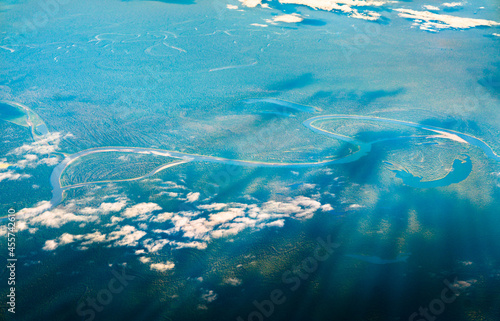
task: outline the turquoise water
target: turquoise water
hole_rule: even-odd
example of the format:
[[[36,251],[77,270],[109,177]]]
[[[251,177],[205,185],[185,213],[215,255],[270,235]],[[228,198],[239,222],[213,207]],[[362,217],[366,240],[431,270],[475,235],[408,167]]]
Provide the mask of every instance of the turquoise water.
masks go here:
[[[428,181],[422,181],[422,177],[416,176],[409,172],[402,170],[394,170],[396,177],[401,179],[405,185],[420,188],[432,188],[446,186],[458,183],[464,180],[468,177],[471,172],[473,167],[472,162],[469,156],[465,155],[465,160],[456,159],[453,163],[452,170],[444,177],[440,179]]]
[[[360,13],[372,11],[382,15],[375,23],[349,12],[319,10],[303,5],[264,1],[263,6],[247,7],[237,0],[155,1],[91,1],[29,1],[6,1],[0,10],[0,99],[26,105],[46,123],[34,128],[35,137],[25,128],[1,120],[0,199],[2,226],[9,207],[18,211],[17,249],[16,320],[356,320],[406,320],[421,321],[420,307],[429,309],[429,320],[499,320],[500,249],[499,78],[499,27],[451,28],[469,23],[460,18],[500,21],[497,2],[474,0],[452,8],[440,2],[394,2],[352,7]],[[84,170],[64,173],[82,184],[61,188],[60,176],[88,154],[105,162],[107,152],[123,152],[115,162],[129,163],[128,153],[136,158],[142,176],[132,180],[94,184]],[[150,153],[178,158],[180,162],[142,173],[140,157]],[[428,23],[399,16],[404,9],[436,14]],[[451,303],[443,303],[442,291],[451,288],[461,292]],[[100,166],[104,178],[120,174],[121,166]],[[19,113],[1,103],[0,117],[13,118]],[[8,257],[5,233],[1,229],[0,256]],[[3,268],[0,292],[5,299],[8,270]],[[13,320],[4,301],[0,306],[0,319]],[[126,285],[117,281],[117,272],[130,276]]]
[[[4,103],[0,103],[0,118],[4,120],[12,120],[23,116],[26,115],[16,108],[11,106],[11,105]]]

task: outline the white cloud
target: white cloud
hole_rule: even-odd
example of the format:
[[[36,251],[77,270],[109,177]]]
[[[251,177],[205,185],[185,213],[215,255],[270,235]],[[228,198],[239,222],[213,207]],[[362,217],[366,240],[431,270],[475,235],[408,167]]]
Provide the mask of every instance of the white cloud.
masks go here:
[[[51,251],[55,250],[58,246],[58,243],[54,240],[47,240],[44,245],[43,250],[47,251]]]
[[[312,189],[316,188],[316,184],[305,183],[301,185],[301,189]]]
[[[51,154],[59,149],[59,145],[62,139],[67,138],[72,136],[70,133],[64,136],[58,132],[53,132],[55,133],[50,133],[44,136],[40,139],[30,144],[26,144],[13,150],[10,154],[20,155],[25,154],[29,154],[29,153],[42,155],[47,154]]]
[[[56,132],[57,133],[50,133],[29,144],[25,144],[20,147],[16,148],[8,153],[10,155],[23,156],[16,163],[12,165],[22,169],[29,167],[30,168],[34,168],[40,165],[44,165],[53,166],[59,163],[60,159],[58,156],[50,155],[59,149],[59,145],[62,139],[72,136],[70,133],[64,136],[60,133]],[[40,159],[40,155],[46,155]]]
[[[233,220],[235,217],[240,216],[244,216],[245,214],[245,209],[243,208],[229,208],[228,210],[214,214],[209,215],[209,225],[215,225],[222,224],[229,221]]]
[[[427,10],[435,11],[439,11],[440,9],[441,8],[431,5],[424,5],[423,8]]]
[[[103,234],[99,231],[91,233],[78,235],[73,235],[68,233],[64,233],[58,238],[53,240],[49,240],[45,242],[44,250],[49,251],[55,250],[57,247],[68,244],[73,243],[77,241],[82,241],[80,245],[90,245],[96,243],[108,242],[112,240],[116,240],[117,233],[110,237],[108,239],[106,234]],[[126,236],[132,234],[123,233],[119,236]],[[80,249],[86,249],[85,247]]]
[[[399,12],[399,16],[404,18],[413,19],[416,25],[420,25],[420,30],[437,31],[441,29],[449,29],[453,28],[458,29],[466,29],[483,26],[484,27],[491,27],[500,25],[498,22],[489,20],[457,17],[455,16],[438,14],[427,11],[417,11],[409,9],[393,9]]]
[[[45,164],[49,166],[53,166],[57,165],[60,161],[61,160],[57,157],[47,157],[49,158],[44,158],[39,160],[36,165]]]
[[[81,213],[86,214],[108,214],[112,212],[118,212],[120,211],[126,206],[127,202],[126,200],[119,200],[119,201],[112,203],[105,202],[101,204],[98,208],[86,207],[80,211]]]
[[[246,229],[258,230],[269,227],[279,228],[284,226],[286,219],[306,220],[310,218],[318,211],[331,209],[330,204],[322,204],[315,199],[303,196],[289,197],[279,201],[270,201],[259,204],[229,203],[217,203],[197,205],[193,211],[165,212],[153,216],[152,212],[162,209],[157,203],[140,203],[125,209],[120,218],[113,215],[110,219],[112,223],[103,227],[111,227],[119,223],[126,217],[141,221],[150,218],[148,225],[142,224],[142,230],[131,225],[119,226],[106,234],[98,231],[88,234],[76,235],[64,234],[60,237],[45,244],[44,249],[52,250],[62,245],[80,241],[80,249],[91,244],[104,242],[109,243],[113,246],[144,246],[143,253],[156,253],[161,251],[168,245],[171,249],[190,248],[201,250],[206,248],[209,241],[215,238],[228,237],[236,235]],[[34,216],[26,221],[31,224],[40,224],[50,227],[59,227],[69,222],[76,222],[85,223],[99,219],[99,215],[91,214],[102,212],[118,211],[126,207],[126,201],[122,199],[116,202],[103,203],[98,208],[88,207],[83,208],[81,212],[88,215],[74,215],[78,201],[72,202],[66,206],[44,211],[50,203],[39,203],[35,209],[24,209],[32,212],[42,211],[42,213]],[[154,224],[162,224],[161,229],[157,228]],[[151,224],[151,232],[147,230]]]
[[[253,8],[259,6],[257,5],[266,6],[262,4],[262,0],[239,0],[242,4],[243,6]]]
[[[452,287],[460,291],[466,290],[466,289],[470,287],[478,281],[474,279],[473,279],[465,281],[462,281],[455,279],[451,286]]]
[[[198,208],[203,209],[210,211],[217,211],[221,210],[229,205],[225,204],[226,203],[211,203],[213,204],[202,205],[198,205]]]
[[[27,174],[23,174],[15,173],[14,171],[10,170],[6,172],[0,172],[0,182],[4,181],[5,180],[15,181],[31,177],[31,175]]]
[[[154,253],[160,251],[163,247],[169,243],[169,241],[165,239],[160,239],[155,241],[151,239],[148,239],[144,241],[143,240],[142,245],[149,251],[147,252]]]
[[[279,217],[288,216],[296,218],[309,218],[321,207],[321,203],[308,197],[300,196],[295,198],[288,198],[286,202],[270,201],[263,204],[262,209],[259,213],[259,217],[263,218],[270,217]]]
[[[259,206],[255,204],[250,205],[241,203],[218,203],[199,205],[198,208],[206,210],[210,212],[209,216],[201,215],[202,212],[187,211],[175,213],[166,213],[166,220],[170,221],[173,227],[166,229],[154,229],[153,232],[158,233],[177,236],[189,239],[189,241],[181,241],[169,244],[173,247],[186,247],[205,248],[207,242],[214,238],[228,237],[235,235],[248,228],[255,229],[262,229],[268,227],[283,227],[287,218],[302,220],[311,218],[315,212],[321,210],[323,211],[331,209],[331,205],[327,204],[322,205],[321,203],[311,198],[302,196],[293,198],[288,198],[282,201],[268,201]],[[162,214],[161,213],[156,221],[163,222]]]
[[[176,241],[172,242],[171,241],[170,245],[177,249],[184,248],[192,248],[200,250],[206,249],[207,248],[207,244],[206,243],[194,241],[190,242],[174,242]]]
[[[16,230],[19,231],[23,231],[27,229],[28,229],[28,225],[27,225],[26,221],[17,221],[16,224]]]
[[[324,211],[329,211],[333,210],[333,207],[329,204],[325,204],[321,206],[321,210]]]
[[[464,6],[464,3],[460,2],[452,2],[450,3],[443,3],[442,6],[444,7],[451,8],[455,8]]]
[[[89,244],[105,242],[106,240],[106,234],[102,234],[101,232],[97,231],[96,232],[87,234],[82,236],[81,239],[85,240],[86,241],[81,244],[83,245],[89,245]]]
[[[160,188],[167,189],[186,189],[186,187],[182,185],[180,185],[172,181],[165,181],[167,182],[162,182]]]
[[[152,219],[151,221],[160,223],[165,222],[169,220],[173,217],[174,213],[169,212],[165,212],[157,215],[153,218]]]
[[[76,214],[69,212],[61,208],[57,208],[50,211],[45,212],[29,219],[29,224],[39,224],[43,225],[47,227],[58,228],[67,223],[72,222],[84,222],[84,223],[96,220],[97,218],[93,216],[74,215]]]
[[[299,15],[294,13],[292,14],[286,14],[273,17],[272,21],[271,19],[266,20],[267,23],[280,22],[291,23],[295,23],[303,21],[303,18]]]
[[[212,290],[205,290],[201,297],[204,300],[209,303],[215,301],[217,298],[217,294]]]
[[[396,2],[394,1],[385,1],[381,0],[379,1],[369,0],[365,1],[355,0],[279,0],[280,3],[287,4],[295,4],[308,6],[314,9],[319,9],[327,11],[338,11],[349,15],[350,17],[359,19],[368,20],[374,21],[380,19],[380,14],[376,12],[367,10],[359,11],[355,7],[379,7],[389,3]]]
[[[226,8],[227,6],[227,9],[235,10],[238,9],[238,6],[229,4],[227,4]]]
[[[67,233],[63,233],[58,239],[52,240],[47,240],[44,245],[43,250],[48,251],[52,251],[61,246],[68,244],[70,244],[85,237],[85,235],[74,235]]]
[[[264,224],[265,227],[283,227],[284,225],[284,220],[282,219],[274,221]]]
[[[224,283],[227,284],[234,286],[238,286],[242,284],[242,280],[241,280],[237,278],[228,278],[224,280]]]
[[[176,265],[172,262],[168,261],[164,263],[154,263],[150,265],[150,269],[153,270],[159,271],[160,272],[164,272],[170,270],[172,270],[175,266]]]
[[[23,159],[18,160],[14,165],[15,166],[22,169],[29,167],[30,168],[34,168],[40,165],[44,164],[50,166],[54,166],[58,164],[60,160],[58,156],[52,156],[44,158],[39,159],[38,155],[32,154],[25,154],[27,155],[23,155]]]
[[[137,218],[137,220],[145,220],[150,217],[151,212],[162,209],[158,204],[154,203],[140,203],[128,208],[127,208],[123,214],[124,217],[129,218]]]
[[[50,201],[41,201],[34,206],[36,207],[29,208],[25,208],[21,210],[18,212],[18,216],[29,217],[43,212],[51,208],[52,205],[51,205]]]
[[[132,226],[126,225],[117,230],[114,231],[109,234],[107,240],[115,241],[115,246],[137,246],[139,239],[146,235],[146,232],[139,230]]]
[[[187,202],[191,203],[197,201],[199,199],[200,195],[200,193],[198,192],[189,192],[187,195]]]

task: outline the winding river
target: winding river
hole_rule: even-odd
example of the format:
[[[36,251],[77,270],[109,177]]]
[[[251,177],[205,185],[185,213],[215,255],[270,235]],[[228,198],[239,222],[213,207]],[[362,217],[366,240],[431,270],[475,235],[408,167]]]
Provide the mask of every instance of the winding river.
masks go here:
[[[98,183],[106,183],[112,181],[91,182],[62,187],[60,180],[63,171],[74,161],[84,156],[97,153],[112,152],[120,152],[150,154],[168,157],[178,158],[180,161],[160,166],[144,176],[128,180],[142,179],[153,175],[167,168],[190,162],[209,162],[251,167],[313,167],[354,162],[367,155],[371,150],[373,144],[402,138],[400,137],[378,140],[371,142],[363,142],[350,137],[326,131],[313,125],[316,121],[339,119],[366,120],[394,124],[426,130],[434,134],[426,136],[410,136],[405,138],[417,137],[422,138],[439,138],[452,140],[460,143],[473,145],[479,148],[491,159],[500,163],[500,157],[484,142],[476,137],[451,130],[404,121],[368,116],[344,115],[325,115],[310,118],[303,122],[303,125],[312,131],[327,137],[342,141],[359,146],[358,150],[344,157],[338,159],[318,162],[290,163],[280,163],[237,160],[211,156],[192,154],[166,150],[150,148],[118,147],[104,147],[88,149],[68,156],[54,168],[50,178],[51,185],[53,189],[51,203],[52,207],[56,206],[62,201],[64,192],[66,190]],[[420,187],[429,187],[444,186],[443,183],[448,184],[457,183],[456,179],[446,177],[435,183],[429,182],[422,182],[410,174],[404,175],[400,173],[397,177],[407,181],[408,185]],[[455,162],[458,165],[470,163],[466,162]]]
[[[265,162],[232,159],[151,148],[127,147],[103,147],[87,149],[65,157],[53,170],[50,177],[50,181],[52,189],[51,207],[57,206],[63,199],[64,191],[93,184],[129,181],[147,178],[163,170],[189,162],[208,162],[251,167],[287,167],[291,168],[304,167],[316,167],[337,164],[344,164],[354,162],[367,155],[371,152],[373,144],[390,142],[395,140],[416,138],[423,139],[440,138],[475,146],[481,149],[487,157],[500,163],[500,156],[495,153],[490,146],[480,139],[470,135],[447,129],[405,121],[371,116],[345,115],[323,115],[307,119],[302,124],[311,131],[321,135],[355,145],[359,148],[350,154],[338,159],[317,162],[289,163]],[[61,177],[65,169],[76,160],[87,155],[107,152],[123,152],[128,153],[151,154],[168,157],[177,158],[177,161],[162,165],[142,176],[130,179],[116,180],[108,180],[80,183],[69,186],[61,186]],[[313,125],[316,121],[346,119],[362,121],[373,121],[383,123],[393,124],[420,129],[432,132],[430,135],[400,136],[367,142],[325,130]],[[398,178],[402,179],[406,185],[421,188],[445,186],[459,182],[467,178],[472,169],[472,163],[468,155],[464,155],[466,160],[455,159],[453,166],[453,170],[444,177],[433,181],[422,181],[422,179],[404,170],[393,170]],[[307,113],[318,113],[318,109],[313,107],[270,98],[248,99],[241,101],[248,104],[257,103],[269,103]],[[36,133],[36,129],[45,134],[49,133],[46,125],[35,127],[29,116],[30,112],[37,115],[24,105],[16,104],[24,109],[28,116],[27,121],[35,141],[40,137]]]

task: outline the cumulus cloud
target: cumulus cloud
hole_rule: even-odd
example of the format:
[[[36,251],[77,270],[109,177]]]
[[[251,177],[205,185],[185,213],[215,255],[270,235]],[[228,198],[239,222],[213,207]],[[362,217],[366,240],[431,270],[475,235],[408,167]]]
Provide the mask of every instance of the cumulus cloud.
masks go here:
[[[0,166],[0,170],[10,167],[14,167],[18,169],[35,168],[40,165],[56,166],[60,161],[60,156],[50,155],[59,149],[59,145],[61,140],[71,135],[64,136],[60,133],[56,132],[45,135],[30,144],[25,144],[9,152],[8,155],[12,155],[17,156],[17,161],[14,163],[7,166]],[[0,173],[0,181],[7,180],[18,180],[30,177],[32,175],[15,173],[14,171],[10,170],[6,172]]]
[[[65,233],[55,239],[46,241],[43,249],[47,251],[52,251],[61,246],[79,241],[81,246],[80,249],[86,249],[85,246],[97,243],[115,242],[115,246],[135,246],[138,244],[138,240],[143,237],[146,233],[138,230],[131,226],[125,226],[112,232],[108,235],[102,233],[98,231],[91,233],[76,235]]]
[[[60,160],[58,156],[52,156],[44,158],[39,159],[38,155],[32,154],[25,154],[27,155],[23,155],[23,159],[18,160],[14,165],[16,167],[22,169],[29,167],[27,168],[34,168],[40,165],[44,164],[50,166],[54,166],[58,164]]]
[[[198,208],[203,209],[209,211],[219,211],[228,206],[224,203],[211,203],[213,204],[199,205]]]
[[[384,5],[396,1],[370,0],[363,1],[357,0],[279,0],[280,3],[285,4],[295,4],[308,6],[314,9],[318,9],[328,11],[333,11],[340,12],[344,13],[353,18],[368,20],[374,21],[380,19],[380,14],[374,11],[368,10],[360,11],[353,7],[379,7]]]
[[[153,270],[160,271],[158,272],[163,272],[174,269],[175,265],[173,262],[168,261],[164,263],[154,263],[150,265],[150,269]]]
[[[98,208],[86,207],[79,211],[84,214],[108,214],[112,212],[118,212],[120,211],[126,206],[127,202],[126,200],[119,200],[119,201],[111,203],[109,202],[105,202],[101,204]]]
[[[51,251],[55,250],[58,246],[58,243],[54,240],[47,240],[44,245],[43,250],[47,251]]]
[[[420,29],[435,32],[444,29],[467,29],[477,27],[489,27],[500,26],[499,22],[489,20],[470,18],[465,18],[429,12],[430,11],[419,11],[408,9],[393,9],[399,13],[398,16],[405,18],[415,20],[415,25],[419,25]]]
[[[18,222],[17,220],[16,226],[16,230],[19,231],[23,231],[27,229],[28,229],[28,225],[27,225],[26,221],[19,220]]]
[[[242,280],[241,280],[237,278],[228,278],[224,280],[224,283],[230,285],[234,286],[238,286],[242,284]]]
[[[10,170],[6,171],[8,172],[0,172],[0,182],[4,181],[5,180],[15,181],[24,179],[29,178],[32,176],[28,174],[23,174],[15,173],[14,171]]]
[[[42,201],[38,203],[33,207],[31,208],[25,208],[19,211],[17,214],[20,217],[31,217],[31,216],[39,214],[51,208],[52,205],[51,205],[50,201]]]
[[[463,7],[464,5],[464,3],[460,2],[451,2],[449,3],[443,3],[442,6],[448,8],[454,8]]]
[[[467,289],[477,282],[478,281],[474,279],[463,281],[455,279],[451,286],[459,291],[462,291]]]
[[[162,209],[158,204],[154,203],[140,203],[126,209],[123,214],[124,217],[129,218],[135,218],[138,220],[144,220],[148,219],[153,211],[160,210]]]
[[[163,181],[159,184],[159,188],[164,189],[179,189],[183,190],[187,188],[186,187],[182,185],[177,184],[176,182],[171,181],[167,181],[163,182]]]
[[[132,226],[126,225],[110,233],[107,238],[108,241],[115,241],[115,246],[138,246],[138,240],[145,236],[146,232],[139,230]]]
[[[73,243],[74,241],[83,238],[81,237],[83,236],[79,235],[76,236],[68,233],[63,233],[58,239],[52,240],[47,240],[44,245],[43,250],[48,251],[52,251],[59,247],[60,246]]]
[[[89,244],[105,242],[106,240],[106,235],[98,231],[96,231],[96,232],[83,235],[81,238],[77,238],[85,241],[81,244],[84,245],[89,245]]]
[[[424,5],[423,8],[427,10],[435,11],[439,11],[440,9],[441,8],[431,5]]]
[[[154,240],[152,239],[148,239],[144,241],[143,240],[142,244],[150,253],[154,253],[159,251],[162,250],[165,245],[169,244],[169,241],[165,239]]]
[[[327,212],[325,211],[329,211],[333,210],[333,208],[330,204],[326,204],[321,206],[321,210]]]
[[[33,217],[29,221],[30,224],[39,224],[47,227],[58,228],[69,222],[79,222],[86,223],[92,221],[94,221],[98,218],[91,216],[75,215],[74,213],[68,212],[62,208],[57,208],[52,210],[43,212],[43,213]]]
[[[197,201],[199,199],[200,195],[200,193],[198,192],[189,192],[186,197],[187,197],[187,202],[191,203]]]
[[[268,8],[269,8],[268,4],[264,4],[263,5],[262,0],[239,0],[242,4],[243,6],[251,8],[257,7],[259,4],[261,7]]]
[[[13,150],[10,154],[20,155],[25,154],[39,154],[37,155],[51,154],[59,149],[59,145],[62,139],[67,138],[72,136],[71,134],[63,135],[59,132],[53,132],[55,133],[50,133],[35,141],[29,144],[25,144]]]
[[[303,21],[303,18],[299,15],[294,13],[292,14],[286,14],[273,17],[273,19],[267,19],[266,22],[269,23],[274,24],[277,22],[293,23],[297,23]]]
[[[67,223],[72,222],[86,223],[99,220],[100,216],[94,214],[116,212],[126,209],[121,214],[110,218],[111,224],[105,224],[104,227],[112,227],[126,219],[133,219],[140,228],[132,225],[118,226],[106,233],[99,231],[87,234],[76,235],[64,234],[60,237],[46,242],[43,249],[49,251],[54,250],[59,246],[76,242],[80,242],[80,249],[95,243],[108,243],[112,246],[119,247],[141,247],[141,254],[161,252],[167,246],[171,249],[190,248],[203,250],[212,239],[234,236],[246,229],[257,230],[268,228],[280,228],[284,226],[287,219],[304,220],[311,218],[317,211],[326,211],[331,209],[331,204],[323,204],[312,198],[303,196],[285,198],[279,201],[273,200],[259,204],[231,203],[217,203],[193,205],[193,210],[174,212],[164,212],[153,216],[154,212],[162,209],[157,203],[140,203],[126,208],[127,200],[121,199],[115,202],[104,202],[98,207],[88,207],[78,210],[78,201],[71,202],[63,207],[48,210],[50,203],[40,202],[35,208],[22,210],[27,213],[34,213],[26,221],[30,224],[36,224],[48,227],[60,227]],[[148,220],[147,224],[141,223]]]
[[[215,301],[217,298],[217,294],[212,290],[206,290],[202,293],[201,298],[204,300],[209,303]]]
[[[355,7],[379,7],[389,3],[394,3],[398,1],[386,0],[363,0],[365,1],[357,0],[278,0],[282,4],[294,4],[307,6],[316,10],[334,11],[344,13],[353,18],[373,21],[380,19],[380,14],[374,11],[365,9],[361,11]],[[239,0],[243,6],[253,8],[259,5],[266,8],[270,8],[267,3],[262,3],[262,0]],[[303,19],[298,20],[298,18],[291,15],[282,15],[281,22],[299,22]],[[260,26],[267,26],[265,25],[253,24]],[[279,19],[274,21],[280,21]]]
[[[179,242],[173,241],[169,243],[173,248],[177,249],[186,248],[191,248],[195,249],[202,250],[207,248],[207,244],[202,242],[195,241],[187,242]]]
[[[287,218],[301,220],[309,219],[319,210],[325,211],[331,209],[331,204],[323,204],[313,199],[303,196],[299,196],[294,198],[288,198],[282,201],[268,201],[259,206],[255,204],[231,203],[226,204],[222,203],[204,204],[197,208],[207,211],[208,215],[193,211],[186,211],[174,213],[165,213],[165,221],[168,220],[173,226],[167,229],[156,229],[152,232],[159,234],[175,235],[177,237],[188,238],[190,243],[184,242],[168,243],[173,247],[193,247],[201,249],[206,247],[206,243],[214,238],[229,237],[237,234],[244,230],[249,228],[257,230],[269,227],[283,227]],[[161,213],[155,221],[163,222],[162,214]]]
[[[160,223],[165,222],[169,220],[173,217],[174,213],[169,212],[165,212],[157,215],[153,218],[152,219],[151,221]]]

